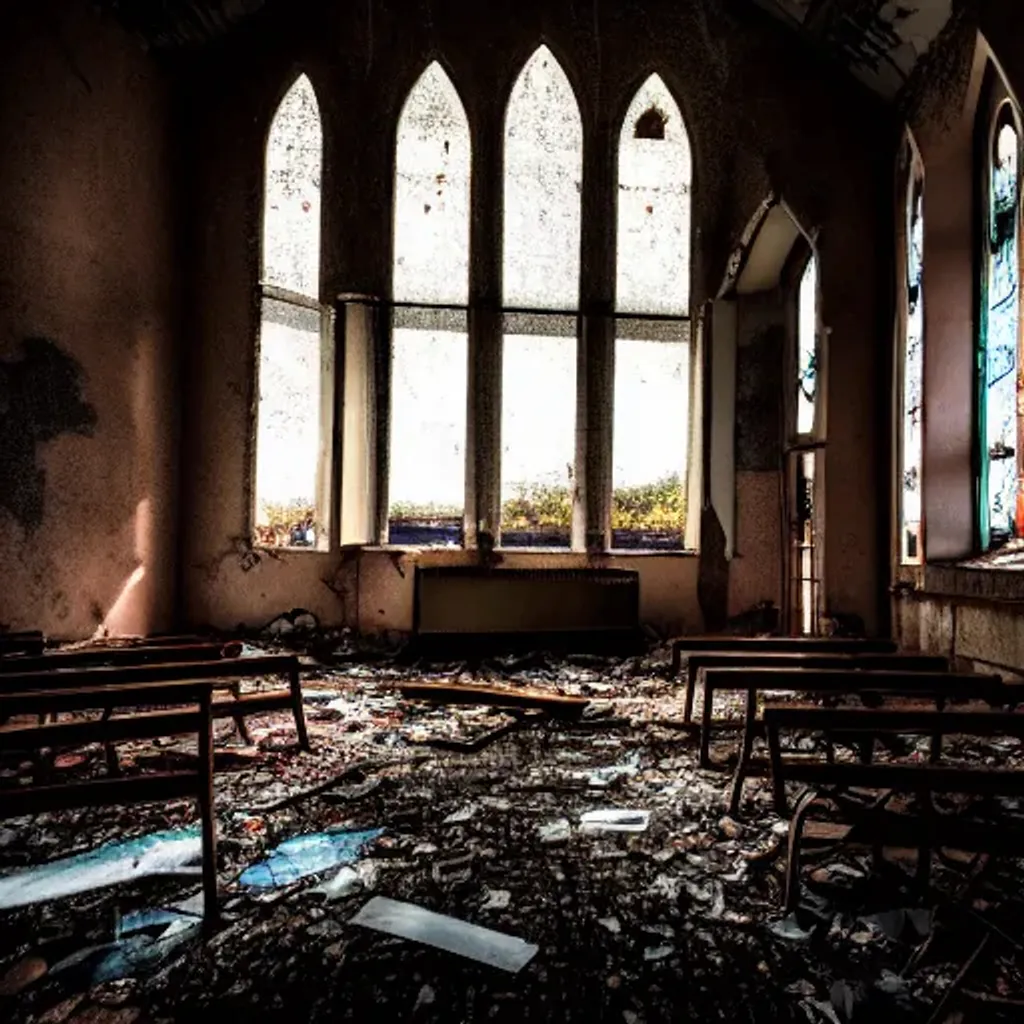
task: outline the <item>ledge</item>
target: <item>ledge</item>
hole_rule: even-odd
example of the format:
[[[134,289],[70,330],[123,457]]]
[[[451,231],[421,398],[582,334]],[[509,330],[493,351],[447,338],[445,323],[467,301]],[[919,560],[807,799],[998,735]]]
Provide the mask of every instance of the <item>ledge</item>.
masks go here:
[[[1024,603],[1024,572],[1019,569],[1009,569],[990,564],[983,567],[974,560],[970,563],[931,564],[924,567],[923,584],[915,593],[920,597],[930,596],[988,601],[994,603]]]

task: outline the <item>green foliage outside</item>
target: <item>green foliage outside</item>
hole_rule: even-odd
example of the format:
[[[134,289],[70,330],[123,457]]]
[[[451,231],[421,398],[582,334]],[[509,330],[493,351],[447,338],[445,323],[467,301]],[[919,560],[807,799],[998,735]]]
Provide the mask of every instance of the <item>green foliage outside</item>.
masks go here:
[[[268,547],[290,546],[292,530],[298,526],[316,522],[316,515],[314,507],[310,503],[299,500],[287,503],[277,503],[265,502],[261,503],[260,522],[255,525],[255,542],[257,546]]]
[[[617,489],[613,492],[612,529],[619,530],[681,531],[685,520],[686,505],[682,482],[677,474],[650,484]],[[512,531],[570,530],[572,517],[572,492],[568,486],[518,484],[514,495],[503,503],[501,514],[502,529]],[[392,520],[414,521],[418,523],[438,523],[462,520],[463,511],[455,506],[393,503],[389,516]]]

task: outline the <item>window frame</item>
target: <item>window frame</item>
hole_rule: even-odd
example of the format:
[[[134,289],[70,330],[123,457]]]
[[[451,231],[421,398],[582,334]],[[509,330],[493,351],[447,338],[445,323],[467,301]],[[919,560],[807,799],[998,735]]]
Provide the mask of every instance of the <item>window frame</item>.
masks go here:
[[[896,353],[894,379],[896,384],[894,437],[895,475],[894,481],[896,538],[894,555],[897,566],[915,567],[925,565],[926,512],[924,470],[924,457],[926,449],[926,417],[925,384],[927,367],[926,319],[924,313],[924,243],[922,243],[920,293],[918,299],[921,317],[920,360],[921,364],[919,405],[920,457],[917,469],[920,513],[916,534],[917,554],[911,557],[907,552],[907,533],[904,518],[904,482],[906,471],[905,428],[907,415],[906,392],[910,307],[910,259],[915,207],[920,204],[919,218],[923,237],[926,231],[925,210],[925,166],[916,145],[908,133],[901,148],[898,166],[897,212],[899,219],[897,265],[898,282],[897,291]]]
[[[1021,453],[1024,429],[1020,398],[1022,342],[1024,331],[1024,201],[1021,191],[1024,180],[1024,133],[1021,110],[1001,75],[990,65],[986,100],[979,105],[977,117],[976,198],[977,203],[975,284],[976,306],[974,353],[975,396],[973,449],[975,502],[975,547],[978,554],[985,555],[999,550],[1014,537],[993,541],[991,530],[987,440],[988,426],[987,371],[989,307],[988,300],[991,264],[993,156],[999,133],[1005,125],[1012,124],[1017,137],[1017,191],[1016,214],[1017,254],[1017,337],[1015,373],[1017,378],[1017,427],[1016,476],[1019,507],[1022,482]]]
[[[252,370],[245,502],[246,514],[245,530],[249,549],[259,552],[298,554],[326,554],[336,549],[339,523],[339,508],[335,492],[337,442],[336,438],[338,374],[335,359],[335,315],[333,305],[322,301],[324,204],[323,199],[323,178],[325,139],[323,111],[312,77],[301,68],[289,78],[286,85],[275,97],[266,125],[261,148],[258,230],[259,275],[253,291],[254,339],[252,347]],[[313,545],[269,545],[258,541],[258,464],[261,363],[264,307],[268,300],[298,310],[315,311],[319,317],[319,346],[321,370],[320,419],[314,508],[319,520]],[[269,280],[265,270],[268,190],[269,149],[277,119],[286,100],[304,79],[309,88],[317,110],[319,133],[321,186],[320,219],[317,238],[317,297],[283,287]]]

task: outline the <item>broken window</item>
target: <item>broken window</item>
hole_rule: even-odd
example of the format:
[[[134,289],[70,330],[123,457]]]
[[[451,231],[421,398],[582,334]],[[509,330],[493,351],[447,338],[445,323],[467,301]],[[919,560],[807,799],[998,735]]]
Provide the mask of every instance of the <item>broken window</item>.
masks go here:
[[[684,547],[686,477],[689,421],[689,379],[688,308],[689,298],[691,149],[681,112],[661,78],[654,74],[640,88],[626,113],[620,137],[618,162],[616,320],[613,444],[612,546],[616,548],[674,549]]]
[[[982,314],[982,399],[980,406],[982,448],[981,467],[981,531],[984,547],[994,547],[1021,535],[1024,517],[1021,499],[1018,433],[1020,379],[1018,350],[1020,321],[1020,139],[1015,112],[1007,102],[999,110],[994,127],[989,155]]]
[[[329,544],[330,443],[333,406],[333,359],[329,314],[319,304],[320,219],[322,139],[319,111],[311,83],[304,75],[295,82],[281,102],[270,126],[265,157],[260,330],[259,339],[253,532],[257,545],[271,547],[325,548]]]
[[[542,45],[525,65],[512,91],[505,118],[503,293],[505,308],[516,307],[505,318],[502,378],[501,544],[507,546],[570,546],[575,456],[577,325],[576,312],[579,296],[583,126],[572,87],[552,53]]]
[[[914,166],[910,174],[906,197],[905,252],[905,316],[902,377],[901,504],[901,559],[908,564],[922,560],[921,539],[922,474],[923,366],[924,325],[923,310],[923,183],[919,167]]]
[[[796,404],[796,426],[798,435],[812,434],[815,428],[818,377],[817,312],[818,277],[816,256],[812,254],[808,260],[800,282],[798,299]]]
[[[399,122],[395,163],[393,294],[388,540],[392,544],[461,546],[463,528],[467,419],[467,324],[471,142],[467,118],[455,87],[437,62],[430,65],[410,91]]]

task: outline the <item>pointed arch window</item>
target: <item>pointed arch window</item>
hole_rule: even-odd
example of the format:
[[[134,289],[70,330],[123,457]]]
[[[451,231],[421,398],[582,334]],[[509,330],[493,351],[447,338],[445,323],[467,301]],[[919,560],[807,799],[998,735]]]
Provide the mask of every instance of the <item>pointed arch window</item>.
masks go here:
[[[618,145],[616,316],[613,440],[612,547],[617,548],[683,548],[689,423],[689,337],[690,235],[692,165],[690,143],[681,111],[661,77],[653,74],[639,89],[625,114]]]
[[[819,366],[817,329],[818,319],[818,266],[816,254],[812,253],[808,259],[800,280],[798,295],[796,391],[796,434],[801,435],[813,434],[816,424]]]
[[[1021,496],[1020,407],[1020,330],[1021,134],[1016,110],[1008,100],[999,106],[991,123],[986,164],[982,269],[981,308],[979,434],[981,442],[980,464],[980,531],[983,548],[994,548],[1024,534],[1024,503]]]
[[[268,547],[325,548],[329,542],[330,476],[333,403],[333,358],[330,314],[319,302],[322,133],[318,104],[310,79],[300,75],[282,99],[270,124],[265,153],[261,259],[261,308],[257,368],[258,393],[253,492],[253,531],[255,543]]]
[[[583,127],[576,98],[566,74],[550,50],[542,45],[525,64],[512,90],[505,115],[503,294],[504,303],[501,440],[501,544],[505,546],[569,547],[575,474],[577,325],[579,293]]]
[[[912,564],[922,561],[923,378],[924,374],[923,218],[923,173],[919,162],[912,155],[907,161],[909,167],[905,187],[903,336],[901,377],[900,496],[901,546],[901,562]]]
[[[471,143],[468,120],[454,85],[436,61],[425,70],[408,95],[399,120],[395,157],[392,350],[388,494],[388,543],[453,546],[462,544],[464,510],[467,421],[467,325]]]

